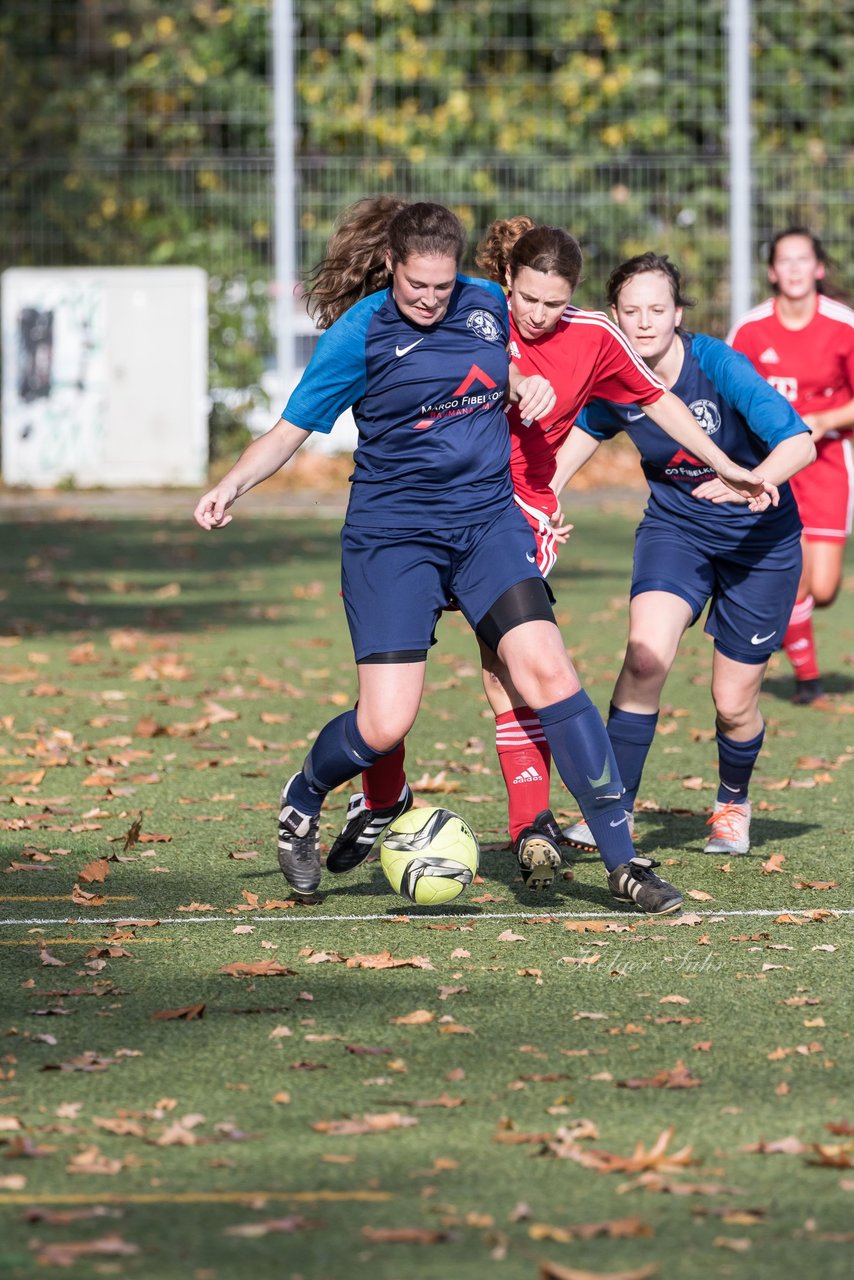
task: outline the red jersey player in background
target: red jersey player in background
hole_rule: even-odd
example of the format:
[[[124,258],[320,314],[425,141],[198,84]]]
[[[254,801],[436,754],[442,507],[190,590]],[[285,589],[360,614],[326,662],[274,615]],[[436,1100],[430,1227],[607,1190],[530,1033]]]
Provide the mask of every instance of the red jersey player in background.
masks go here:
[[[825,277],[829,259],[819,239],[804,227],[791,227],[773,237],[768,256],[768,277],[775,295],[750,311],[728,335],[729,344],[747,356],[759,373],[789,401],[811,429],[817,448],[817,460],[790,479],[803,525],[803,572],[783,647],[793,667],[796,681],[795,703],[821,705],[824,700],[812,624],[813,609],[831,606],[841,586],[845,543],[851,531],[854,506],[854,457],[851,439],[854,422],[854,310],[826,294]]]
[[[536,534],[539,568],[545,576],[555,563],[557,544],[566,540],[571,526],[564,526],[557,499],[550,486],[557,454],[581,408],[593,397],[642,406],[646,415],[695,457],[706,457],[713,444],[684,404],[650,371],[618,328],[602,314],[584,311],[569,305],[582,271],[582,253],[576,240],[565,230],[535,224],[529,217],[523,216],[495,222],[478,248],[477,262],[484,274],[508,287],[511,325],[508,349],[512,361],[526,378],[538,375],[549,381],[556,395],[553,410],[532,422],[510,409],[511,454],[510,468],[516,500]],[[550,751],[541,720],[518,693],[498,655],[481,642],[484,687],[496,720],[496,748],[509,799],[509,832],[525,884],[532,889],[548,889],[560,864],[562,832],[549,808]],[[330,850],[326,866],[333,873],[348,871],[362,863],[385,828],[413,802],[405,780],[403,744],[363,774],[364,793],[352,796],[345,825]],[[717,451],[717,468],[726,456]]]

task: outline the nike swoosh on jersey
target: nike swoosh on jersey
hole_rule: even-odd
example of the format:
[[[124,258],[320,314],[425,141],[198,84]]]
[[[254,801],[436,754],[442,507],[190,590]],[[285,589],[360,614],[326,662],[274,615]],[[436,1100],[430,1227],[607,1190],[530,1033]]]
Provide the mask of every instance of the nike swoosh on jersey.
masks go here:
[[[531,564],[536,563],[536,556],[526,552],[526,558]]]
[[[767,635],[761,637],[754,633],[751,639],[751,645],[758,645],[764,643],[769,640],[772,636],[776,634],[776,629]]]
[[[424,340],[423,337],[404,347],[398,346],[395,347],[395,355],[400,358],[412,350]]]

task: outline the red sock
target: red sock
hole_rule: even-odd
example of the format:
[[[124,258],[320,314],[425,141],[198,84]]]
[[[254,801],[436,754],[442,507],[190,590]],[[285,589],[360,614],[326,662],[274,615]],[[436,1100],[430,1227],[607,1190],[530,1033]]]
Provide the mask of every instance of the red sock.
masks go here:
[[[514,840],[521,830],[530,825],[537,813],[549,807],[551,752],[538,717],[530,708],[523,706],[498,715],[496,719],[496,748],[508,795],[509,827],[510,837]]]
[[[796,680],[800,681],[818,679],[819,673],[812,623],[812,617],[815,601],[809,594],[805,599],[796,603],[793,609],[783,642],[783,648],[793,668]]]
[[[406,780],[404,769],[405,745],[403,741],[394,750],[383,756],[372,765],[370,769],[362,772],[362,784],[367,806],[371,810],[389,808],[396,804],[400,797]]]

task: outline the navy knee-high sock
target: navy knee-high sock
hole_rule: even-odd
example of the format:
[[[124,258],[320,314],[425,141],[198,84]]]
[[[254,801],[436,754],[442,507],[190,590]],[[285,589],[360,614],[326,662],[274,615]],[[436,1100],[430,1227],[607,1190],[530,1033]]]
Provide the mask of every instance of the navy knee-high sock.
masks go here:
[[[355,710],[349,710],[326,724],[321,730],[304,761],[302,770],[291,782],[288,792],[288,800],[299,812],[311,815],[318,814],[328,792],[368,768],[377,760],[388,753],[375,750],[366,743],[357,727]]]
[[[609,871],[632,858],[635,852],[628,829],[623,794],[623,786],[609,738],[600,714],[584,690],[579,690],[575,695],[537,711],[552,753],[554,763],[563,781],[575,798],[592,833],[603,860]]]
[[[746,742],[736,741],[726,736],[718,729],[716,734],[719,764],[719,788],[717,796],[718,803],[743,803],[747,800],[750,781],[754,767],[764,741],[765,730],[764,725],[761,732],[754,738]]]
[[[627,712],[611,704],[607,726],[608,736],[612,745],[620,776],[625,788],[623,803],[627,810],[633,809],[647,756],[654,738],[659,713],[648,714]]]

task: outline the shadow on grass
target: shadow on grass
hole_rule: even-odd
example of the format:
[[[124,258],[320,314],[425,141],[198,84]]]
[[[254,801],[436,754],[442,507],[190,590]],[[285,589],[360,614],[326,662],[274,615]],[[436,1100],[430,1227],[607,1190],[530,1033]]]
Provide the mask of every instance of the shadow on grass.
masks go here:
[[[762,687],[762,693],[781,701],[792,703],[795,690],[795,681],[791,675],[765,677]],[[821,681],[825,694],[830,698],[846,695],[854,691],[854,678],[842,672],[822,673]],[[801,708],[805,713],[809,712],[810,706]]]
[[[222,625],[288,625],[288,582],[282,571],[291,570],[295,585],[330,576],[339,559],[339,524],[327,521],[255,520],[207,535],[187,521],[152,521],[130,518],[23,524],[16,527],[16,560],[7,559],[0,570],[0,592],[5,592],[3,632],[28,635],[86,628],[142,628],[152,630],[199,631]],[[276,573],[276,591],[271,590],[265,576]]]
[[[709,836],[706,812],[688,815],[657,814],[646,811],[642,816],[638,834],[638,851],[654,857],[656,849],[665,849],[669,852],[697,852],[702,850]],[[804,820],[793,820],[775,816],[765,816],[753,810],[750,828],[751,852],[748,856],[761,856],[758,851],[769,845],[777,845],[821,829],[821,823]]]
[[[3,633],[20,635],[119,627],[191,632],[229,625],[288,626],[290,610],[305,613],[305,589],[315,578],[327,582],[326,599],[337,589],[340,520],[257,516],[208,534],[192,524],[189,499],[186,520],[129,517],[5,522],[14,526],[16,552],[0,565],[0,599],[4,599]],[[575,561],[571,579],[602,578],[601,562]],[[615,555],[621,532],[596,525],[604,540],[614,539]],[[612,571],[616,582],[625,580],[625,566],[618,560]]]

